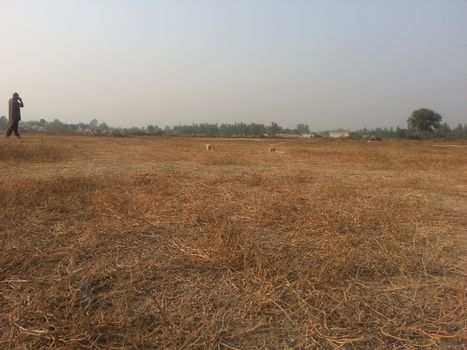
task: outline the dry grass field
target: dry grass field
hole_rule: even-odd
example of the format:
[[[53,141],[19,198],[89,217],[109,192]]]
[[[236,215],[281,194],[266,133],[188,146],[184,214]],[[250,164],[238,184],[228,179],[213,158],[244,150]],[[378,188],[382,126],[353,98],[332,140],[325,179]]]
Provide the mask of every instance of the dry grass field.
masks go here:
[[[375,142],[308,140],[243,140],[146,137],[136,138],[28,135],[22,140],[0,140],[0,349],[462,349],[466,340],[467,145],[421,142]],[[205,143],[213,144],[210,152],[205,150]]]

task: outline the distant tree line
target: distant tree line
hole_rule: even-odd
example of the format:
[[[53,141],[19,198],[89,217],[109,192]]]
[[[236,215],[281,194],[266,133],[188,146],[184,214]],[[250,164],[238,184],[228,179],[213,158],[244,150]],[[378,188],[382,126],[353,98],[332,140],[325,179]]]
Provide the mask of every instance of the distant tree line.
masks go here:
[[[351,132],[351,138],[366,138],[373,137],[387,139],[414,139],[412,140],[428,139],[467,140],[467,124],[459,124],[452,129],[447,123],[443,123],[440,127],[435,129],[432,133],[428,133],[424,134],[417,131],[406,128],[401,128],[398,126],[395,128],[364,128]]]
[[[330,135],[328,131],[312,133],[308,124],[297,124],[295,128],[284,128],[274,122],[270,124],[254,123],[203,123],[187,125],[166,126],[162,128],[156,125],[149,125],[145,127],[137,127],[125,128],[111,127],[94,119],[87,123],[68,124],[56,119],[49,121],[42,119],[38,121],[23,121],[20,126],[24,131],[35,132],[69,134],[105,134],[118,136],[135,135],[163,135],[186,136],[233,137],[259,137],[287,135],[304,135],[317,137]],[[428,109],[422,108],[413,112],[407,120],[408,127],[404,129],[399,127],[369,129],[365,128],[351,132],[350,138],[359,138],[406,139],[429,139],[436,138],[453,140],[458,139],[467,139],[467,124],[459,124],[452,129],[447,123],[442,123],[442,116]],[[0,119],[0,131],[8,128],[8,120],[3,115]]]
[[[455,139],[467,139],[467,124],[458,124],[456,128],[451,128],[446,122],[442,124],[442,116],[439,114],[426,108],[414,110],[407,120],[408,127],[407,129],[403,129],[398,126],[396,129],[392,128],[361,129],[352,133],[352,137],[372,137],[383,138],[412,139],[430,139],[437,138],[454,140]]]
[[[100,123],[95,119],[87,123],[68,124],[56,119],[52,121],[47,121],[43,118],[38,121],[22,121],[21,128],[25,131],[34,132],[55,133],[70,134],[68,133],[87,134],[100,134],[127,135],[165,135],[188,136],[207,136],[230,137],[245,137],[274,136],[281,133],[286,134],[302,135],[311,133],[308,124],[299,124],[294,128],[285,128],[280,126],[274,122],[268,125],[257,123],[235,123],[231,124],[225,123],[220,124],[216,123],[197,123],[189,125],[177,125],[172,127],[166,126],[163,129],[156,125],[149,125],[145,127],[135,127],[127,128],[111,127],[104,123]],[[8,125],[8,120],[3,115],[0,119],[0,129],[6,129]]]

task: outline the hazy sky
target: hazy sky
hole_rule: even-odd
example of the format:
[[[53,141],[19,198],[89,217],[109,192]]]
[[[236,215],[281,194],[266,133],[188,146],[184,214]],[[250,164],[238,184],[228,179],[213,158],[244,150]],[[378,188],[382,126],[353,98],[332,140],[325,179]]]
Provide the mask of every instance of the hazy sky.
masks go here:
[[[309,123],[314,130],[405,125],[408,116],[415,108],[428,107],[437,111],[453,126],[460,122],[467,123],[467,0],[340,0],[78,0],[0,0],[0,102],[0,115],[7,115],[7,99],[17,90],[24,99],[23,120],[58,118],[66,122],[90,121],[93,117],[114,126],[170,125],[197,122],[275,122],[288,127],[300,122]]]

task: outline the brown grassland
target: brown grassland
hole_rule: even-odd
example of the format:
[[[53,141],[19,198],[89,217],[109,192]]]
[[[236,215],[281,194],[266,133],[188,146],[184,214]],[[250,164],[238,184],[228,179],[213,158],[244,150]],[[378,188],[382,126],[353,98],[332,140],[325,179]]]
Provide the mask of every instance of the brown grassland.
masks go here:
[[[450,145],[428,142],[376,142],[313,140],[241,140],[147,137],[136,138],[28,135],[22,140],[0,140],[0,349],[221,349],[460,349],[466,344],[466,330],[467,144]],[[205,143],[213,144],[213,151],[205,150]],[[268,147],[276,148],[277,152],[269,154]]]

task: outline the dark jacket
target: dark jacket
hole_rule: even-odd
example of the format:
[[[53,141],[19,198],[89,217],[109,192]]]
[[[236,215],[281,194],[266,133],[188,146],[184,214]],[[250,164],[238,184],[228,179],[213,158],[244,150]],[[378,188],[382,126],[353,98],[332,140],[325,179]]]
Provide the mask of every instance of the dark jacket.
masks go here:
[[[17,122],[22,119],[21,118],[21,112],[20,108],[24,107],[24,106],[23,102],[15,98],[11,98],[9,101],[9,121],[10,125]]]

